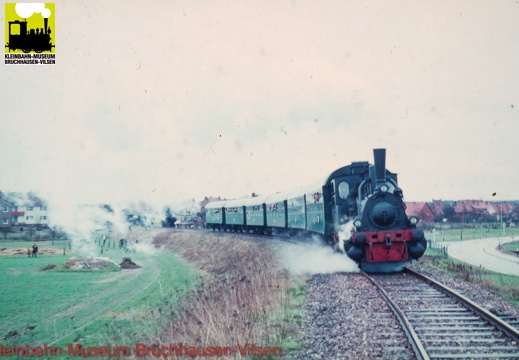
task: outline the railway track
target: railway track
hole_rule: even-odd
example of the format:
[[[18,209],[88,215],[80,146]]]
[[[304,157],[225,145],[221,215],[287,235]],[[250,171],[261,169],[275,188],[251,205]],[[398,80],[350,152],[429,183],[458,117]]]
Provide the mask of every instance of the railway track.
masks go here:
[[[418,359],[519,359],[519,337],[518,322],[516,318],[501,314],[501,317],[495,315],[461,295],[430,278],[410,270],[400,274],[387,274],[369,275],[364,273],[378,288],[380,293],[386,300],[399,320],[411,344]]]

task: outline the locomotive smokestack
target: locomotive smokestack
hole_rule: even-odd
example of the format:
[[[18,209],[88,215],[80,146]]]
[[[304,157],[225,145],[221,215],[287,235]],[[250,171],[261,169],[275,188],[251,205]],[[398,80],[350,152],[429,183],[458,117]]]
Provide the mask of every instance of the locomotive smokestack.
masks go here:
[[[386,171],[385,167],[386,153],[386,149],[375,149],[373,150],[374,154],[374,163],[376,175],[376,182],[385,182],[386,180]]]
[[[47,34],[48,20],[48,18],[44,18],[44,33]]]

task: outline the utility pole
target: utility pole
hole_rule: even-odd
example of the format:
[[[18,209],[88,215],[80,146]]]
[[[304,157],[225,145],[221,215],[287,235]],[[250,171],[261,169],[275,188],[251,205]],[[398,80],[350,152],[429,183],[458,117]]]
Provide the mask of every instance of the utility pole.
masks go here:
[[[501,226],[501,237],[505,236],[504,235],[504,231],[503,216],[503,203],[501,200],[500,208]]]
[[[461,225],[460,236],[460,240],[463,240],[463,231],[464,215],[464,211],[462,211],[462,220]]]

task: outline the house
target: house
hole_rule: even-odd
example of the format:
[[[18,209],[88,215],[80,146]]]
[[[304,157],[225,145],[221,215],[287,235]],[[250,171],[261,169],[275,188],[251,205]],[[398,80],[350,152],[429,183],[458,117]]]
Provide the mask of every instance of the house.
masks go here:
[[[496,203],[479,200],[462,200],[454,202],[452,206],[456,221],[467,222],[476,221],[480,222],[485,221],[500,221],[501,214],[505,217],[509,217],[513,211],[513,206],[507,202],[500,202]]]
[[[477,200],[460,200],[462,201],[457,201],[453,204],[453,208],[458,220],[463,222],[478,221],[483,221],[487,220],[488,215],[489,203],[485,201]]]
[[[11,211],[11,226],[22,225],[48,226],[49,222],[48,207],[47,203],[34,194],[32,193],[25,194],[21,193],[11,192],[4,195],[6,199],[13,204]]]
[[[427,204],[434,216],[435,223],[441,221],[445,218],[445,214],[444,210],[445,206],[443,202],[440,200],[434,200],[434,198],[432,202],[428,202]]]
[[[23,228],[23,226],[32,226],[44,228],[48,227],[49,221],[47,203],[32,193],[25,194],[21,193],[13,192],[4,193],[0,191],[0,226],[12,228],[11,227]]]
[[[12,215],[14,206],[15,205],[4,198],[2,193],[0,193],[0,227],[4,228],[8,228],[12,226],[12,221],[13,217]]]
[[[430,223],[434,222],[435,216],[426,202],[406,202],[406,212],[407,216],[415,216],[425,223]]]
[[[501,216],[503,216],[503,218],[510,216],[514,211],[514,206],[507,202],[501,202],[497,203],[490,203],[489,205],[488,212],[491,217],[497,221],[501,221]]]

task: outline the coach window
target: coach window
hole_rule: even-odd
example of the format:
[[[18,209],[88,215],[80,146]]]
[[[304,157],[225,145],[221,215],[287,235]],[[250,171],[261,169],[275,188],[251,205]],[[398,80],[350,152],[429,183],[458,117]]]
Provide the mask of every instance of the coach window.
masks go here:
[[[349,193],[349,186],[347,182],[343,181],[339,183],[338,188],[339,197],[342,199],[346,199]]]

